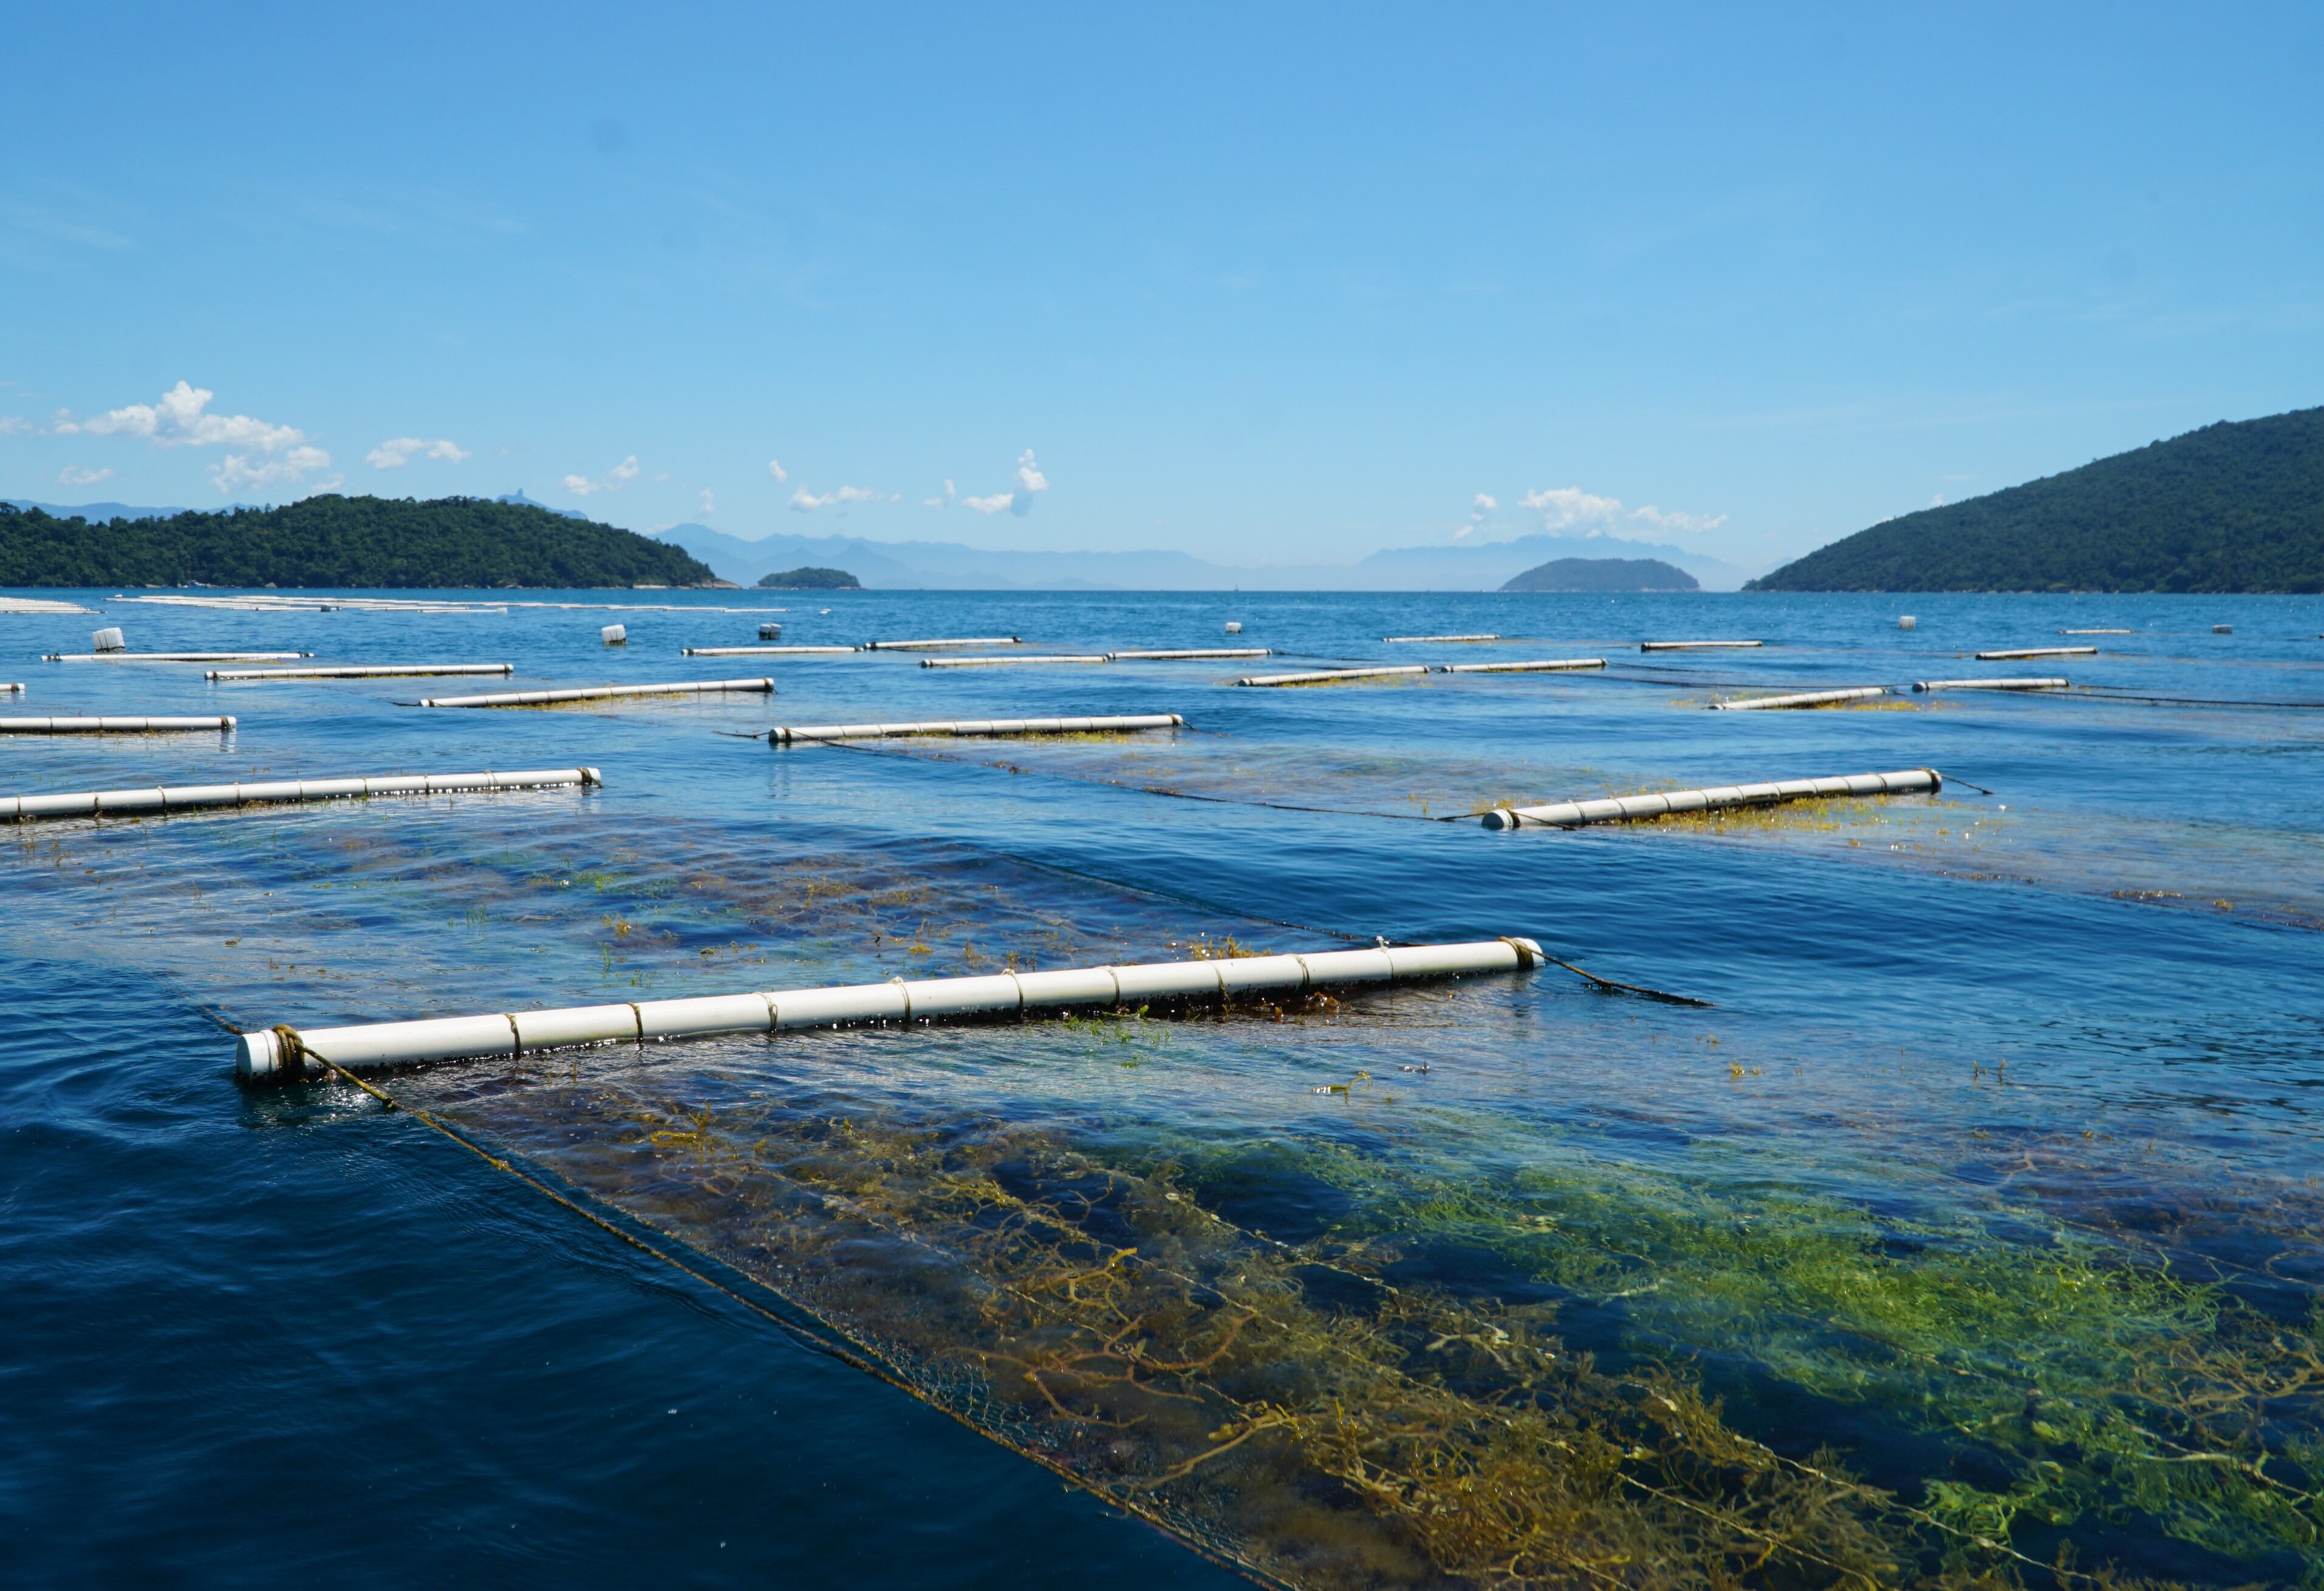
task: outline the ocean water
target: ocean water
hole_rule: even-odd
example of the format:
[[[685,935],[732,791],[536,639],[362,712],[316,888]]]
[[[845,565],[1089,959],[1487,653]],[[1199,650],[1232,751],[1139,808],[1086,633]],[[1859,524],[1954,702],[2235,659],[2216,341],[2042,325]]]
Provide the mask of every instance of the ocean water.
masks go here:
[[[604,787],[11,828],[0,934],[1,1563],[10,1582],[262,1580],[957,1586],[1599,1584],[2318,1584],[2324,1574],[2319,1099],[2324,1075],[2324,601],[2306,598],[571,593],[640,611],[263,613],[121,602],[97,617],[0,616],[2,713],[235,713],[231,735],[0,739],[0,795],[304,775],[597,766]],[[1293,1004],[626,1047],[383,1075],[397,1109],[343,1083],[238,1088],[231,1032],[960,972],[1524,933],[1591,973],[1711,1004],[1612,995],[1558,968]],[[1943,793],[1571,832],[1482,829],[1491,805],[1931,766]],[[795,643],[1013,633],[1037,652],[1249,644],[1280,654],[1258,662],[924,670],[914,655],[686,659],[681,645],[750,644],[767,616]],[[139,649],[302,649],[324,662],[511,661],[514,680],[208,684],[198,666],[41,662],[109,623]],[[770,748],[779,723],[1157,711],[1188,720],[1163,735]],[[767,674],[779,694],[520,711],[420,710],[424,694]],[[2068,694],[1905,694],[1861,709],[1715,714],[1720,696],[2003,674],[2066,674]],[[1603,656],[1605,671],[1236,689],[1240,674],[1342,664]],[[1977,648],[2096,643],[2096,658],[1979,664]],[[1761,637],[1757,651],[1640,654],[1639,639]],[[1383,636],[1480,631],[1504,642],[1388,645]]]

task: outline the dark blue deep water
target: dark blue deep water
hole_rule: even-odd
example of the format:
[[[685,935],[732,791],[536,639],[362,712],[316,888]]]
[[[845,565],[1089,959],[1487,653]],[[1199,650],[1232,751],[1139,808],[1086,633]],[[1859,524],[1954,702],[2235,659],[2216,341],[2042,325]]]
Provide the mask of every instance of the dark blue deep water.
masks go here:
[[[0,713],[236,713],[231,735],[0,739],[0,795],[342,774],[596,766],[604,788],[25,825],[0,833],[0,1571],[8,1583],[484,1582],[1054,1586],[1238,1584],[1224,1559],[1303,1585],[1483,1583],[1481,1547],[1441,1540],[1361,1488],[1296,1412],[1351,1405],[1344,1373],[1507,1410],[1528,1329],[1591,1376],[1645,1491],[1643,1419],[1679,1377],[1786,1476],[1827,1465],[1896,1500],[1897,1583],[1979,1567],[2043,1585],[2055,1559],[2199,1585],[2317,1584],[2324,1518],[2316,1340],[2324,1067],[2324,600],[2268,598],[613,593],[558,599],[660,608],[281,612],[168,606],[89,593],[101,616],[0,615]],[[717,1281],[706,1287],[429,1127],[341,1084],[238,1088],[231,1031],[1183,955],[1523,934],[1601,976],[1715,1002],[1709,1009],[1605,995],[1557,969],[1285,1013],[807,1035],[410,1071],[383,1085]],[[1074,1226],[1050,1258],[1152,1245],[1136,1201],[1160,1189],[1244,1247],[1171,1249],[1204,1309],[1251,1320],[1247,1381],[1204,1383],[1189,1432],[1273,1411],[1212,1490],[1119,1490],[1213,1557],[1059,1480],[1156,1474],[1168,1420],[1015,1404],[1028,1331],[963,1300],[1065,1297],[993,1236],[1029,1210]],[[1499,803],[1928,766],[1984,787],[1710,823],[1497,834],[1465,815]],[[1243,644],[1281,654],[1259,661],[923,670],[913,655],[689,659],[681,646],[750,644],[766,617],[793,643],[1015,634],[1038,653]],[[118,623],[135,649],[300,649],[327,662],[509,661],[515,679],[208,684],[199,666],[41,661]],[[1159,711],[1189,723],[1161,737],[770,749],[771,724]],[[420,694],[767,674],[779,694],[517,712],[419,709]],[[2015,673],[2066,674],[2069,694],[1904,694],[1870,709],[1713,714],[1720,695]],[[1259,690],[1238,675],[1362,662],[1596,657],[1608,670]],[[1587,1574],[1540,1546],[1517,1578],[1686,1584],[1615,1553]],[[1823,1537],[1745,1575],[1746,1583],[1831,1584]],[[1643,638],[1764,637],[1761,651],[1640,654]],[[1981,665],[1969,652],[2072,640],[2098,657]],[[1383,636],[1481,631],[1503,643],[1385,645]],[[2244,1479],[2199,1495],[2172,1477],[2203,1465]],[[886,1380],[819,1349],[868,1353]]]

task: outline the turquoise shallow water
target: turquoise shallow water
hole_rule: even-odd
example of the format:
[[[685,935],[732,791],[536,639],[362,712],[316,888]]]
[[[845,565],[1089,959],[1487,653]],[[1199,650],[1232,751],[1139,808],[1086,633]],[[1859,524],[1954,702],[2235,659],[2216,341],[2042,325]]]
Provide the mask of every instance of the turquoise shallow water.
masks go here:
[[[639,594],[687,612],[263,614],[106,602],[105,618],[0,617],[22,713],[234,712],[231,737],[0,740],[0,794],[342,773],[596,765],[604,789],[28,827],[8,834],[0,1277],[16,1328],[0,1355],[0,1544],[23,1577],[627,1580],[641,1573],[793,1585],[1210,1583],[1229,1574],[1009,1450],[1029,1451],[1228,1557],[1300,1584],[1427,1583],[1456,1559],[1278,1426],[1178,1483],[1155,1480],[1208,1429],[1393,1382],[1508,1408],[1520,1376],[1499,1347],[1456,1368],[1429,1341],[1540,1329],[1623,1385],[1675,1374],[1794,1472],[1820,1452],[1934,1523],[1889,1577],[1935,1583],[1963,1531],[2192,1584],[2297,1583],[2316,1572],[2307,1451],[2319,1395],[2250,1322],[2313,1341],[2323,894],[2324,602],[2271,598],[1316,596],[848,593]],[[562,1066],[430,1068],[390,1085],[553,1182],[875,1357],[923,1402],[827,1356],[350,1090],[239,1090],[225,1025],[307,1025],[1186,953],[1524,933],[1598,973],[1717,1002],[1707,1011],[1600,995],[1562,971],[1205,1019],[844,1034],[591,1053]],[[1172,1386],[1202,1418],[1083,1402],[1053,1418],[996,1367],[1031,1329],[963,1300],[1027,1295],[1072,1244],[1137,1255],[1146,1320],[1163,1272],[1200,1283],[1189,1340],[1244,1314],[1280,1328],[1236,1373]],[[1604,675],[1477,676],[1273,692],[1232,688],[1239,664],[925,671],[909,657],[682,659],[680,645],[748,644],[761,610],[795,642],[1017,633],[1039,652],[1222,644],[1228,618],[1286,666],[1605,655]],[[306,648],[324,661],[510,660],[512,686],[773,674],[779,694],[530,713],[420,711],[418,681],[208,685],[192,667],[40,663],[105,622],[142,649]],[[1495,835],[1455,816],[1492,803],[1928,765],[1989,788],[1721,823]],[[774,749],[741,736],[780,722],[1160,711],[1190,728],[1146,740]],[[1869,710],[1711,714],[1718,695],[2012,672],[2066,673],[2070,697],[1904,696]],[[2258,1459],[2249,1497],[2142,1493],[2119,1431]],[[2085,1294],[2153,1276],[2212,1291],[2015,1313],[2043,1275]],[[2157,1427],[2242,1375],[2237,1430]],[[1759,652],[1640,655],[1639,639],[1762,636]],[[2073,641],[2098,658],[1979,665],[1968,651]],[[1383,635],[1489,630],[1489,646],[1383,646]],[[1155,1198],[1203,1214],[1194,1237],[1154,1227]],[[1775,1554],[1764,1583],[1813,1583],[1828,1571]],[[1566,1413],[1618,1395],[1591,1382],[1549,1398]],[[1031,1210],[1072,1241],[1014,1248]],[[1389,1295],[1434,1323],[1403,1343]]]

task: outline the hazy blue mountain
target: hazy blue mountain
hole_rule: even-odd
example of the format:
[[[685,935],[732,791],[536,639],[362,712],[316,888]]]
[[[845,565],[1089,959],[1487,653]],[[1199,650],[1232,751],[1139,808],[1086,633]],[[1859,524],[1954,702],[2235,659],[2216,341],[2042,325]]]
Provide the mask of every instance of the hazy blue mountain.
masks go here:
[[[114,502],[101,502],[73,506],[38,502],[28,500],[0,500],[19,511],[28,511],[35,509],[59,519],[78,518],[93,523],[106,522],[115,519],[140,520],[169,517],[188,511],[180,507],[140,507]]]
[[[1504,592],[1612,593],[1691,591],[1700,588],[1695,577],[1661,559],[1587,558],[1568,556],[1554,559],[1515,576],[1500,588]]]
[[[493,500],[499,503],[540,508],[549,512],[570,519],[586,520],[587,516],[582,510],[568,509],[558,509],[530,500],[521,489],[513,492],[501,496]]]

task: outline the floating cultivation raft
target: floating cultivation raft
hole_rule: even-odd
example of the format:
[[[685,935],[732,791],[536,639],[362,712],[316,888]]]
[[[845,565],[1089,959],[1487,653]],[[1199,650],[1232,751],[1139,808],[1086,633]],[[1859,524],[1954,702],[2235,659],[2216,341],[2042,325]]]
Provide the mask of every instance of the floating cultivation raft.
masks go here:
[[[1923,681],[1914,683],[1911,687],[1915,692],[1959,689],[2019,691],[2059,690],[2069,688],[2070,680],[2063,676],[2043,676],[2040,677],[2001,677]]]
[[[1390,676],[1425,675],[1431,671],[1427,665],[1388,666],[1313,671],[1271,676],[1245,677],[1235,682],[1240,686],[1286,686],[1329,683],[1337,681]]]
[[[2125,628],[2106,628],[2102,629],[2062,629],[2057,631],[2062,635],[2125,635],[2137,633],[2135,630]]]
[[[281,1026],[242,1034],[237,1047],[237,1074],[249,1081],[302,1076],[310,1057],[352,1071],[435,1061],[505,1056],[573,1046],[1051,1010],[1117,1007],[1180,1000],[1231,1000],[1234,996],[1534,969],[1545,961],[1539,946],[1530,939],[1512,937],[1483,942],[1193,961],[763,992],[307,1030]]]
[[[1454,674],[1587,670],[1606,667],[1606,659],[1600,658],[1463,664],[1441,666],[1439,671]]]
[[[1812,708],[1882,697],[1887,694],[1886,686],[1842,688],[1756,698],[1719,701],[1707,704],[1711,710],[1737,711]]]
[[[260,669],[213,669],[206,676],[211,681],[249,681],[456,676],[508,676],[513,673],[513,665],[505,663],[487,664],[434,664],[332,666]]]
[[[0,717],[0,734],[141,733],[233,730],[237,720],[229,714],[203,716],[87,716]]]
[[[164,814],[200,809],[392,796],[427,795],[598,786],[603,781],[594,767],[566,769],[429,775],[373,776],[0,797],[0,822],[124,814]]]
[[[1974,655],[1978,660],[2016,660],[2059,657],[2095,656],[2099,649],[2094,646],[2018,648],[1979,651]]]
[[[779,744],[915,736],[991,737],[1119,732],[1177,728],[1185,723],[1181,714],[1163,714],[976,721],[936,721],[911,722],[780,727],[770,731],[770,743]]]
[[[264,662],[294,661],[315,656],[310,651],[199,652],[161,652],[137,653],[110,650],[83,654],[49,654],[42,657],[45,661],[75,662],[83,661],[182,663],[210,662]]]
[[[1106,655],[1113,660],[1182,660],[1224,659],[1272,656],[1271,648],[1196,648],[1114,651]]]
[[[1106,654],[1082,654],[1078,655],[1028,655],[1008,657],[986,657],[947,658],[922,658],[919,665],[924,668],[965,668],[1033,665],[1106,664],[1111,660]]]
[[[1499,641],[1504,638],[1496,633],[1413,636],[1393,636],[1381,638],[1385,644],[1430,643],[1477,643]]]
[[[1640,652],[1698,649],[1742,649],[1761,648],[1766,644],[1760,639],[1711,639],[1697,640],[1647,641],[1639,643]]]
[[[729,656],[770,656],[849,655],[862,649],[854,646],[840,645],[821,646],[810,645],[770,645],[699,648],[682,648],[682,655],[708,657]]]
[[[1941,788],[1942,777],[1932,768],[1657,793],[1520,808],[1501,808],[1483,814],[1482,826],[1496,830],[1532,826],[1572,827],[1737,807],[1776,805],[1795,800],[1887,794],[1933,793]]]
[[[948,638],[870,641],[865,644],[865,649],[910,650],[985,646],[1022,645],[1020,638],[1011,636],[986,638]]]
[[[423,699],[416,704],[425,707],[475,708],[523,706],[641,696],[733,692],[773,693],[775,686],[771,677],[746,679],[585,687],[567,689],[491,694],[469,696]]]

